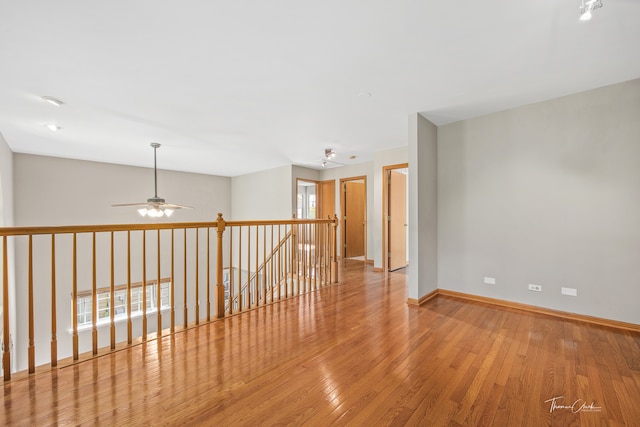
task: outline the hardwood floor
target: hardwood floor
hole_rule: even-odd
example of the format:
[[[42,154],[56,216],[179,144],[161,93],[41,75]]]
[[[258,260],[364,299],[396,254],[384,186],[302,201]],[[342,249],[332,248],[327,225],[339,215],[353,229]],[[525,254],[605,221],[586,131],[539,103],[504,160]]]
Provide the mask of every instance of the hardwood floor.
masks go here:
[[[231,425],[356,425],[541,426],[640,425],[640,334],[438,296],[420,308],[406,305],[406,273],[380,274],[364,263],[346,261],[339,284],[314,293],[206,325],[92,360],[4,384],[0,425]]]

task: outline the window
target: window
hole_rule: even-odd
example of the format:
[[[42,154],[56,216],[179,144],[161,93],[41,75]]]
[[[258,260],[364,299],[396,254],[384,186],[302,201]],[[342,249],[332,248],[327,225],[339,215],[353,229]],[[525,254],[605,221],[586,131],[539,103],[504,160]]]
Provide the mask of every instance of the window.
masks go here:
[[[110,312],[111,297],[110,288],[102,288],[97,290],[97,300],[96,304],[97,316],[97,325],[106,324],[110,322],[111,310]],[[77,309],[78,327],[87,326],[92,325],[92,295],[84,292],[78,295],[77,302]],[[113,308],[115,321],[127,318],[127,291],[126,286],[119,285],[114,291],[114,301]],[[136,284],[131,286],[131,316],[141,316],[143,312],[142,308],[143,289],[141,284]],[[147,282],[146,287],[146,309],[147,313],[157,312],[157,282]],[[170,302],[171,282],[167,279],[162,279],[160,285],[160,309],[162,310],[170,308]]]

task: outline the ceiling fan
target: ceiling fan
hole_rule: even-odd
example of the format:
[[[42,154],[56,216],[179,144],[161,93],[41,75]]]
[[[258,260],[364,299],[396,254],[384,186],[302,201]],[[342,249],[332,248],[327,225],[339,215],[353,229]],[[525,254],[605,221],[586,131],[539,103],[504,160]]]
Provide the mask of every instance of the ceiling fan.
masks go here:
[[[154,148],[154,197],[147,199],[147,202],[139,203],[111,204],[112,207],[118,207],[139,206],[138,213],[144,217],[158,218],[164,216],[170,217],[176,209],[194,209],[190,206],[166,203],[164,199],[157,196],[157,171],[156,150],[162,145],[158,143],[151,143],[150,146]]]

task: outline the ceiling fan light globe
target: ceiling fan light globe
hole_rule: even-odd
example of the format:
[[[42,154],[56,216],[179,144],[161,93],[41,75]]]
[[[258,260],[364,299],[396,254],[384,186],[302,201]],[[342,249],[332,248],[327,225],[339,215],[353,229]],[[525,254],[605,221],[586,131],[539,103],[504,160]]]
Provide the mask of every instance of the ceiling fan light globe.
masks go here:
[[[172,209],[170,209],[166,208],[165,210],[164,208],[164,213],[167,217],[171,217],[172,213],[173,215],[174,210]]]
[[[146,208],[140,208],[139,210],[138,208],[138,213],[143,217],[145,217],[147,215],[148,211]]]
[[[591,11],[589,10],[588,10],[581,14],[580,19],[582,21],[587,21],[591,19],[592,17]]]
[[[151,208],[153,209],[149,209],[147,213],[149,217],[156,218],[162,217],[163,215],[163,213],[161,209],[155,208]]]

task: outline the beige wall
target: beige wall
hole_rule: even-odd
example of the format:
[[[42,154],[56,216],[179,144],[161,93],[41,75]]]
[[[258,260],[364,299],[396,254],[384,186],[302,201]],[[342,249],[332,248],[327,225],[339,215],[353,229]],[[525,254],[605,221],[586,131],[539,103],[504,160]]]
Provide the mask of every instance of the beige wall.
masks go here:
[[[15,217],[15,223],[20,226],[43,225],[100,224],[125,223],[143,223],[148,221],[138,215],[134,207],[111,208],[111,203],[128,203],[143,202],[154,195],[154,182],[153,169],[24,154],[14,155]],[[176,211],[170,221],[215,221],[218,211],[228,216],[231,210],[230,197],[230,178],[162,170],[158,170],[158,195],[169,202],[192,206],[196,209]]]
[[[440,127],[438,133],[438,281],[440,288],[640,324],[640,287],[638,283],[640,272],[640,79],[628,82]],[[561,287],[577,288],[577,297],[561,295]],[[542,293],[527,291],[527,284],[542,285]],[[483,285],[484,276],[496,278],[496,285]]]
[[[404,163],[408,163],[408,146],[404,146],[393,149],[380,151],[374,154],[374,158],[372,174],[373,178],[373,210],[372,214],[373,232],[371,244],[373,249],[373,253],[371,257],[374,261],[374,267],[382,268],[382,212],[383,202],[382,198],[383,190],[383,176],[382,172],[384,167]],[[407,252],[407,259],[409,254]]]
[[[342,218],[340,199],[341,195],[341,191],[339,187],[340,179],[356,177],[362,176],[366,176],[366,217],[367,225],[366,248],[366,258],[371,260],[374,252],[373,245],[373,237],[375,232],[373,222],[374,209],[373,205],[374,201],[373,192],[373,163],[371,162],[357,164],[333,168],[322,171],[321,180],[335,180],[336,189],[335,194],[335,207],[339,218]],[[338,254],[342,254],[341,236],[342,232],[341,224],[340,220],[338,231]]]
[[[231,188],[232,212],[234,220],[273,220],[290,219],[292,215],[292,188],[292,166],[287,166],[281,167],[255,173],[238,176],[231,178]]]
[[[1,133],[0,135],[0,227],[5,226],[12,226],[14,221],[13,210],[13,154]],[[10,306],[15,307],[15,256],[13,240],[7,240],[7,247],[8,278],[9,286],[9,297],[8,301]],[[16,335],[16,325],[15,310],[10,310],[10,333],[13,339]],[[0,292],[0,319],[3,314],[3,292]],[[0,260],[3,260],[3,247],[0,242]],[[12,359],[12,365],[14,365],[13,357]],[[3,326],[4,325],[0,325],[0,330]]]
[[[131,223],[147,223],[149,219],[140,218],[133,207],[111,208],[110,203],[144,201],[153,195],[153,169],[21,154],[14,154],[15,223],[20,226]],[[230,178],[159,170],[158,175],[158,195],[170,202],[194,206],[194,210],[178,210],[171,218],[171,222],[215,221],[218,211],[228,217],[231,211]],[[35,304],[37,364],[48,362],[50,335],[47,331],[51,314],[50,303],[50,241],[48,236],[34,237],[34,284],[36,295]],[[57,239],[56,264],[59,357],[69,356],[71,351],[71,303],[72,269],[70,236],[62,236]],[[16,332],[14,336],[17,370],[25,369],[28,333],[27,304],[27,241],[23,239],[16,241]],[[89,290],[92,282],[91,241],[90,236],[80,235],[78,239],[78,291]],[[105,287],[110,283],[109,254],[109,236],[98,233],[97,238],[97,287]],[[195,292],[193,288],[195,265],[195,230],[186,233],[189,247],[187,252],[189,321],[194,320]],[[115,284],[126,284],[127,276],[126,236],[116,232],[115,269]],[[132,233],[132,282],[142,281],[141,232]],[[155,233],[147,233],[147,279],[154,279],[157,273]],[[161,278],[170,276],[170,233],[165,232],[161,237]],[[202,233],[199,243],[200,251],[199,277],[206,278],[206,233]],[[80,333],[80,352],[90,351],[91,335],[89,331]],[[199,280],[199,303],[202,314],[205,306],[206,280]],[[109,335],[108,328],[101,328],[99,335],[99,347],[108,345]],[[175,271],[184,271],[183,257],[175,256]],[[182,273],[175,277],[175,289],[183,289],[184,280]],[[182,247],[184,233],[178,230],[175,235],[177,249]],[[120,341],[126,333],[124,323],[117,325],[117,336]],[[182,292],[176,292],[176,307],[184,306]],[[155,331],[155,315],[149,318],[149,332]],[[176,323],[182,324],[183,310],[176,310]],[[134,334],[139,333],[141,327],[139,318],[133,324]],[[169,327],[169,317],[165,315],[163,327]]]

